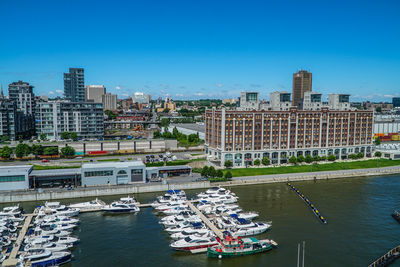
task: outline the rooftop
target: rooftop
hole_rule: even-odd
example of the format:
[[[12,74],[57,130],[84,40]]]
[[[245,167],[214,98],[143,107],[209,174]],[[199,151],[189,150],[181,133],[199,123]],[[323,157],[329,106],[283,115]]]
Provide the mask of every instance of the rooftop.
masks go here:
[[[145,166],[142,161],[129,161],[125,162],[111,162],[93,163],[86,163],[82,165],[82,168],[96,168],[100,167],[105,168],[119,168],[138,167],[143,167]]]

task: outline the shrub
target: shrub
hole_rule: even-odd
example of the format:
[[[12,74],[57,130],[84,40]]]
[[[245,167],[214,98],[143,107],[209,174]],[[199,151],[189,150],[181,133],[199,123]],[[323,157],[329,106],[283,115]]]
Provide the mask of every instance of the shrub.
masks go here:
[[[297,162],[297,158],[294,156],[293,156],[289,158],[289,162],[292,164],[296,164]]]
[[[262,164],[265,166],[269,165],[270,163],[270,159],[268,157],[264,157],[262,160]]]
[[[214,167],[212,166],[211,165],[208,169],[208,177],[214,178],[215,176],[216,178],[216,171]]]
[[[323,161],[327,160],[327,157],[325,156],[321,156],[321,161]]]
[[[261,163],[260,159],[256,159],[255,161],[254,159],[254,164],[255,166],[259,166]]]
[[[75,149],[73,147],[69,146],[64,146],[66,147],[61,148],[61,155],[65,157],[70,157],[75,155]]]
[[[336,160],[336,156],[332,154],[328,156],[328,160],[331,161],[335,161]]]
[[[297,157],[297,162],[301,163],[305,161],[305,157],[302,155],[301,155]]]
[[[228,180],[228,179],[224,177],[221,177],[217,178],[210,178],[209,181],[212,182],[224,182]]]
[[[216,173],[216,177],[219,177],[217,178],[222,177],[224,176],[222,170],[217,170]]]
[[[232,178],[232,173],[229,171],[228,170],[225,174],[225,178],[229,179]]]
[[[381,157],[382,155],[383,154],[379,151],[376,151],[374,154],[375,157]]]
[[[357,158],[363,158],[364,156],[362,152],[360,152],[357,154]]]
[[[226,162],[225,160],[224,166],[227,168],[231,168],[233,165],[232,161],[228,160]]]
[[[312,159],[311,155],[307,155],[305,159],[305,162],[310,163],[313,161],[313,157]]]
[[[208,166],[204,166],[201,171],[200,174],[201,172],[201,176],[206,177],[208,176]]]
[[[317,155],[318,156],[314,156],[313,159],[313,161],[320,161],[321,159],[321,157]]]

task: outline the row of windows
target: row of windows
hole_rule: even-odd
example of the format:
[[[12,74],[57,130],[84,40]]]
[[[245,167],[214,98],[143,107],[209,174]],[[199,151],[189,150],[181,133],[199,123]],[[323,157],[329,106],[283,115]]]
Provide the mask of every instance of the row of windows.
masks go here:
[[[107,170],[103,171],[88,171],[84,173],[85,175],[85,177],[103,176],[111,176],[113,175],[113,171],[111,170]]]
[[[15,176],[0,176],[0,182],[16,182],[25,181],[25,176],[23,175],[17,175]]]

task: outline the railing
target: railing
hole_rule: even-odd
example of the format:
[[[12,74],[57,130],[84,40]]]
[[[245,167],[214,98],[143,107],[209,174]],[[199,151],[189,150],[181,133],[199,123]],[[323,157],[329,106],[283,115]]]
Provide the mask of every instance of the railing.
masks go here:
[[[368,266],[369,267],[376,267],[387,266],[393,262],[399,257],[400,257],[400,245],[392,249],[381,257],[379,258]]]

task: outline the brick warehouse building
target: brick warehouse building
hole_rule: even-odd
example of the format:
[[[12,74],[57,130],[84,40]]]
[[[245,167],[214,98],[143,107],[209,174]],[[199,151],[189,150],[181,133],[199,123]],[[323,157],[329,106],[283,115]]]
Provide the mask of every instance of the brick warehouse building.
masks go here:
[[[205,138],[205,149],[209,160],[221,166],[228,160],[232,161],[234,166],[245,166],[252,163],[255,159],[270,158],[272,164],[287,163],[291,156],[307,155],[316,156],[326,156],[333,154],[338,158],[343,159],[347,158],[349,154],[362,152],[367,157],[372,155],[373,111],[355,110],[333,110],[323,106],[320,110],[301,110],[293,107],[288,110],[251,110],[247,111],[239,110],[230,110],[223,108],[219,110],[214,109],[206,109],[205,116],[206,133]]]

